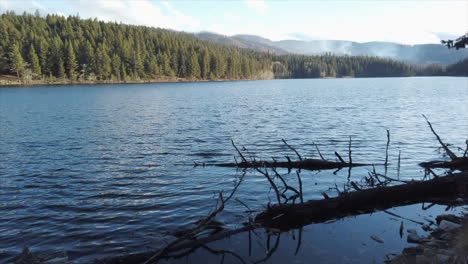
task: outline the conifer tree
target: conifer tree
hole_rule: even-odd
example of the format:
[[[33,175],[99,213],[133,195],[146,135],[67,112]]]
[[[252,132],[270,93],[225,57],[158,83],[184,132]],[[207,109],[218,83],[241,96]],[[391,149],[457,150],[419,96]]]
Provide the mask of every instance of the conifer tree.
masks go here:
[[[34,77],[39,78],[42,76],[42,73],[40,64],[39,59],[36,53],[33,45],[30,46],[29,54],[31,69]]]
[[[58,62],[57,63],[57,77],[60,79],[62,79],[66,77],[64,62],[63,62],[62,58],[59,58]]]
[[[187,77],[190,78],[200,78],[201,76],[201,72],[199,63],[198,58],[195,52],[191,51],[193,52],[190,52],[190,56],[187,65]]]
[[[21,54],[19,46],[16,42],[12,47],[10,53],[9,59],[10,63],[10,71],[16,74],[18,78],[19,79],[23,77],[25,72],[25,63]]]
[[[66,66],[67,74],[69,79],[74,80],[77,78],[77,71],[78,67],[76,58],[72,43],[70,41],[68,44],[67,51],[66,62]]]

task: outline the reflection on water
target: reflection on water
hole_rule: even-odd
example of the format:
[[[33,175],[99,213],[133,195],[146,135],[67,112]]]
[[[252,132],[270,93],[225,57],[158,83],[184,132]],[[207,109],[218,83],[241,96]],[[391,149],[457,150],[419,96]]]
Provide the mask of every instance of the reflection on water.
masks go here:
[[[398,153],[401,149],[401,177],[407,179],[423,177],[423,172],[416,164],[422,161],[438,158],[437,143],[420,114],[425,114],[446,142],[463,146],[468,132],[468,78],[386,78],[378,79],[288,80],[212,83],[194,83],[6,88],[0,90],[0,261],[6,260],[26,245],[35,250],[66,250],[74,260],[84,262],[97,257],[140,251],[159,246],[165,235],[206,216],[214,207],[217,191],[231,189],[238,172],[231,168],[202,167],[192,168],[194,163],[232,162],[234,153],[230,139],[249,148],[258,157],[269,159],[295,155],[279,140],[284,137],[306,157],[318,157],[313,141],[317,144],[326,158],[334,160],[334,152],[347,153],[349,135],[353,137],[353,162],[383,163],[385,157],[386,129],[391,130],[390,163],[389,173],[395,173]],[[303,243],[296,258],[293,236],[284,235],[271,263],[304,262],[313,259],[320,263],[352,262],[369,263],[382,260],[385,254],[400,251],[405,245],[397,234],[400,222],[387,214],[377,213],[339,220],[333,223],[312,225],[304,228]],[[253,209],[261,210],[269,200],[275,200],[264,177],[256,173],[249,173],[236,196]],[[302,172],[305,199],[319,198],[331,186],[345,184],[348,171],[343,170],[334,175],[332,171]],[[233,228],[246,220],[245,207],[233,201],[219,218]],[[416,205],[391,210],[411,218],[433,217],[444,208],[433,207],[424,212]],[[246,234],[239,234],[236,238],[219,242],[242,254],[246,253]],[[369,168],[354,168],[351,177],[355,182],[367,175]],[[210,258],[207,253],[197,252],[190,258]],[[381,244],[369,239],[374,234],[386,241]],[[264,251],[259,247],[255,252],[262,258]]]

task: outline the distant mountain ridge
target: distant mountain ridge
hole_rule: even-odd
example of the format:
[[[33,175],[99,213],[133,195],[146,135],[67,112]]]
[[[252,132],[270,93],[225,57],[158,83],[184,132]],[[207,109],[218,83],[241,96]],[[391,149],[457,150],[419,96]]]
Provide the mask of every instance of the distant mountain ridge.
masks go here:
[[[288,52],[278,47],[273,46],[267,44],[270,40],[259,37],[255,39],[250,40],[242,37],[243,35],[232,36],[232,37],[222,35],[208,32],[202,32],[195,35],[202,39],[213,41],[218,43],[237,47],[242,48],[246,48],[262,52],[268,52],[280,55],[288,54]]]
[[[447,49],[444,45],[430,44],[406,45],[389,42],[371,42],[361,43],[349,41],[333,40],[315,40],[311,41],[291,40],[274,41],[261,37],[253,35],[243,35],[225,36],[213,33],[204,32],[195,34],[200,38],[228,45],[244,48],[249,48],[254,50],[282,55],[290,53],[291,54],[318,55],[318,54],[331,53],[338,55],[363,55],[389,58],[407,63],[423,65],[434,64],[448,65],[462,60],[468,58],[468,50],[463,50]]]

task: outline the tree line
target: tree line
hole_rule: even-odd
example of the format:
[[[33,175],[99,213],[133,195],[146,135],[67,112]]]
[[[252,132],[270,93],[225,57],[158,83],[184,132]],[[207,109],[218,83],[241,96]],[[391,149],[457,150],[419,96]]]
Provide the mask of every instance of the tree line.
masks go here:
[[[55,15],[42,16],[38,13],[17,15],[13,12],[6,12],[0,16],[0,74],[16,75],[20,79],[31,79],[52,80],[56,79],[81,80],[105,80],[120,81],[154,79],[179,78],[190,80],[253,79],[269,77],[280,78],[363,77],[387,77],[425,75],[468,75],[467,67],[453,65],[446,68],[436,65],[425,67],[417,67],[389,59],[365,56],[337,56],[330,54],[316,56],[294,55],[276,55],[222,45],[197,38],[192,34],[156,28],[103,22],[96,19],[82,19],[77,16],[66,17]]]
[[[131,80],[164,77],[175,77],[191,79],[243,79],[254,78],[270,67],[267,55],[247,50],[229,47],[201,40],[190,34],[161,29],[112,23],[106,23],[92,19],[83,20],[76,16],[65,17],[56,15],[48,15],[42,18],[37,12],[34,16],[30,14],[16,15],[11,11],[0,16],[0,73],[17,75],[19,77],[29,76],[36,79],[51,78],[113,80]]]

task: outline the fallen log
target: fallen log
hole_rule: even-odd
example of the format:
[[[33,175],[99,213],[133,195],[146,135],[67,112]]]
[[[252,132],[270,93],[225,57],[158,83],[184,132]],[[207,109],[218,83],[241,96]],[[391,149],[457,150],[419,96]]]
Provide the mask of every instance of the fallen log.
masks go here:
[[[317,159],[303,159],[305,160],[293,161],[289,161],[281,162],[275,161],[271,162],[267,161],[245,161],[237,163],[227,163],[217,164],[214,166],[225,167],[252,168],[260,168],[264,167],[275,168],[287,168],[291,169],[293,168],[298,169],[313,170],[317,170],[336,169],[348,167],[369,166],[370,164],[357,163],[337,162],[330,161]]]
[[[468,157],[462,157],[449,161],[432,161],[419,163],[420,166],[427,169],[436,168],[445,168],[453,170],[457,170],[466,171],[468,170]]]
[[[255,218],[254,222],[265,227],[287,230],[314,223],[318,223],[345,217],[375,212],[394,207],[429,202],[440,204],[452,204],[456,201],[464,204],[468,202],[468,172],[453,174],[444,177],[440,177],[425,181],[416,181],[400,185],[359,190],[353,192],[343,193],[337,197],[320,200],[311,200],[307,202],[299,204],[280,204],[268,207],[264,212],[258,214]]]
[[[252,158],[248,161],[246,158],[234,143],[232,140],[231,142],[233,146],[242,160],[241,162],[229,163],[214,164],[214,166],[223,167],[251,168],[261,168],[265,167],[272,168],[280,168],[297,169],[314,170],[341,169],[347,167],[369,166],[372,164],[356,163],[352,163],[351,150],[351,139],[350,137],[349,152],[349,162],[344,161],[342,157],[335,151],[335,155],[339,158],[340,162],[329,161],[324,159],[320,152],[319,152],[322,159],[303,159],[296,149],[291,146],[282,138],[283,143],[297,155],[298,159],[296,162],[287,157],[287,161],[281,162],[274,159],[270,162],[271,161],[258,161]]]

